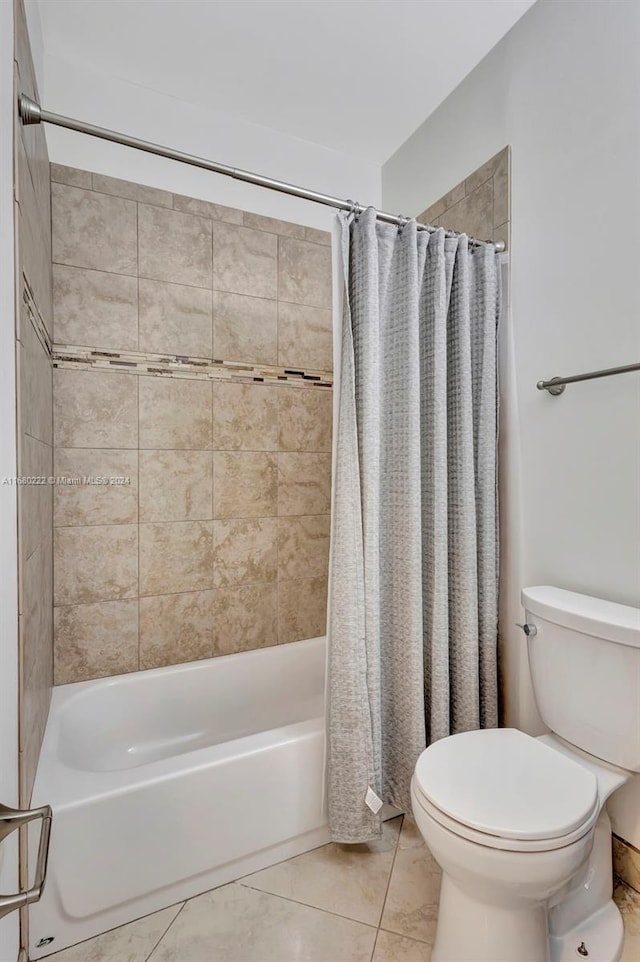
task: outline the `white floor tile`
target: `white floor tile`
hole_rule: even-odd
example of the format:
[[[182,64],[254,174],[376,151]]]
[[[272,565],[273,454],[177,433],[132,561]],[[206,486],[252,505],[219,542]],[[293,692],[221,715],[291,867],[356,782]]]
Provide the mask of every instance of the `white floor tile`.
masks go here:
[[[377,939],[372,962],[430,962],[432,949],[429,944],[380,930]]]
[[[382,839],[372,843],[357,845],[340,845],[332,843],[256,873],[241,880],[242,884],[374,926],[379,924],[394,857],[401,821],[400,817],[384,823]]]
[[[151,956],[149,962],[370,962],[376,936],[375,928],[249,888],[238,883],[231,883],[189,901]]]
[[[70,947],[46,958],[52,962],[145,962],[157,943],[178,914],[182,906],[178,904],[100,935],[92,939]]]
[[[415,825],[405,818],[400,835],[381,923],[383,929],[432,944],[435,936],[441,873],[438,865],[430,854]]]

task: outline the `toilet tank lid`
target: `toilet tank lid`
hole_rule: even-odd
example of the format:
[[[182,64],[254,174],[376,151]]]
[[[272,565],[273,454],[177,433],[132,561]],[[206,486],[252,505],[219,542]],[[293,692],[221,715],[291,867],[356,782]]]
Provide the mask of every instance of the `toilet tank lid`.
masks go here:
[[[554,624],[620,644],[640,648],[640,608],[616,603],[552,586],[535,586],[522,589],[522,604],[528,612]]]

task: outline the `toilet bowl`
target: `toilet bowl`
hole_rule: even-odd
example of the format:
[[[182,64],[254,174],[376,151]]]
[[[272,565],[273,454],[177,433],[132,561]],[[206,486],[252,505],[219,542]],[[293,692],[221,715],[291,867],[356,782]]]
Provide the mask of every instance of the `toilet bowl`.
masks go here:
[[[640,660],[640,612],[551,587],[523,591],[529,631],[528,648],[538,705],[558,724],[553,733],[535,738],[515,729],[471,731],[439,740],[424,751],[417,762],[411,785],[412,808],[418,829],[443,872],[433,962],[620,962],[624,927],[612,899],[611,826],[604,806],[608,797],[640,769],[640,710],[636,682]],[[620,739],[619,713],[625,721],[625,737]],[[571,653],[572,671],[567,675],[566,649]],[[556,674],[561,664],[565,675]]]
[[[466,733],[442,740],[421,756],[412,780],[411,793],[415,823],[443,872],[437,932],[432,962],[548,962],[563,959],[563,938],[550,924],[554,905],[565,902],[575,879],[588,875],[601,853],[601,845],[593,856],[597,828],[601,823],[610,846],[610,831],[601,796],[613,783],[614,773],[603,768],[603,792],[596,773],[543,739],[536,739],[511,728]],[[572,921],[579,923],[607,905],[611,897],[610,885],[589,893],[579,884],[575,886],[582,899],[581,910],[574,911]],[[615,914],[608,932],[609,956],[582,956],[598,962],[617,962],[622,944],[622,926]],[[580,959],[576,951],[585,940],[573,934],[567,958]],[[615,780],[616,787],[627,779],[621,772]]]

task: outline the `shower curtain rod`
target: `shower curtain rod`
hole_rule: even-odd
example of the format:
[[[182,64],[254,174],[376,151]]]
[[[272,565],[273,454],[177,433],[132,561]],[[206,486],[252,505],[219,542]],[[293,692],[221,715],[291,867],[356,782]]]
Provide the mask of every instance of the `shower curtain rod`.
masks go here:
[[[169,148],[128,135],[63,116],[47,110],[27,95],[20,93],[18,103],[19,115],[23,125],[48,123],[105,140],[201,168],[258,186],[338,209],[358,213],[367,209],[358,203],[297,186]],[[376,210],[376,218],[386,223],[402,226],[412,219]],[[498,252],[505,251],[504,241],[495,242],[468,238],[472,244],[481,246],[493,244]],[[433,232],[439,228],[418,223],[418,229]],[[456,232],[446,230],[447,235],[455,236]]]

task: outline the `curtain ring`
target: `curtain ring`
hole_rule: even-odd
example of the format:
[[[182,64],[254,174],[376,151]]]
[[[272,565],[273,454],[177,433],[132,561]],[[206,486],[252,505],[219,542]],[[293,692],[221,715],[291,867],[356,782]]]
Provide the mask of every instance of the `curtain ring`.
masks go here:
[[[400,224],[398,226],[398,232],[401,233],[409,222],[410,222],[411,218],[404,215],[401,214],[397,215],[400,220]]]
[[[359,218],[361,205],[358,202],[351,199],[346,199],[350,206],[348,211],[349,215],[353,217],[356,222]]]

